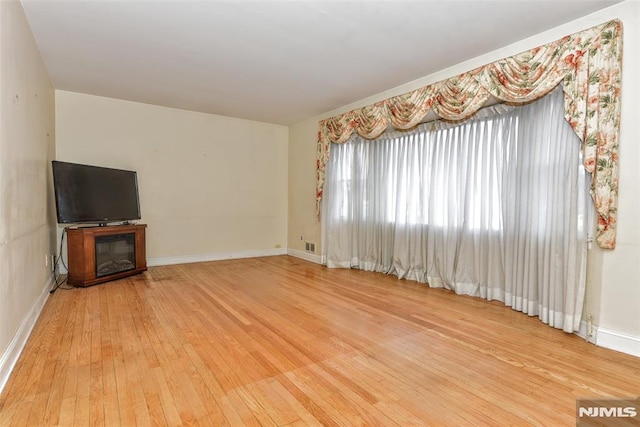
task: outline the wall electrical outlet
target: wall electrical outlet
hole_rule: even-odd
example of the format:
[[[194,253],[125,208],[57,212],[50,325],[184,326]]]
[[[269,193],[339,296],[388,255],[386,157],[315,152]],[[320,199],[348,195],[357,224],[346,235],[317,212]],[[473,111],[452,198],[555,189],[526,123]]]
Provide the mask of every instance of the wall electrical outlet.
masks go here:
[[[49,271],[54,272],[55,272],[55,255],[53,254],[45,254],[45,267],[49,269]]]

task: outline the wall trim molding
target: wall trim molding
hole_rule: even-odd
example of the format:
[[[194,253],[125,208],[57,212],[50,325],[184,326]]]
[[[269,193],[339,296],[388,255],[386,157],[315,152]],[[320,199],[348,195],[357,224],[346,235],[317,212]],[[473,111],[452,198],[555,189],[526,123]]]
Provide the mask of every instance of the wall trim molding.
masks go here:
[[[288,248],[287,251],[287,255],[288,255],[308,261],[318,264],[322,264],[322,256],[312,253],[296,249]]]
[[[248,258],[283,255],[287,254],[287,248],[276,248],[274,249],[224,252],[208,254],[187,255],[164,257],[159,257],[147,258],[147,266],[150,267],[155,266],[170,265],[201,262],[227,260],[231,259]]]
[[[640,357],[640,337],[600,327],[597,330],[597,337],[596,344],[601,347],[607,348],[634,356]]]
[[[23,320],[20,326],[10,342],[6,350],[0,358],[0,393],[3,391],[14,368],[38,319],[47,300],[50,294],[49,292],[54,284],[54,277],[50,276],[39,295],[34,302],[31,308]]]
[[[586,320],[581,320],[580,329],[574,333],[589,342],[597,346],[628,354],[633,356],[640,357],[640,337],[619,332],[605,328],[599,327],[595,325],[592,326],[592,332],[591,336],[588,336],[588,326]]]

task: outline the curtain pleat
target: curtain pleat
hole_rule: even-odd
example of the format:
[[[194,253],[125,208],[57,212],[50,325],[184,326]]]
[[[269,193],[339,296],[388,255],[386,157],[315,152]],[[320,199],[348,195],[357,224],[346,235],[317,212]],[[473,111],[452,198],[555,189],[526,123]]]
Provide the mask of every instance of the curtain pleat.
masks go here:
[[[562,90],[557,90],[535,102],[521,107],[496,106],[482,110],[465,123],[440,122],[422,125],[411,131],[391,131],[373,142],[354,135],[348,144],[334,144],[327,168],[322,218],[324,256],[328,267],[356,268],[385,273],[453,290],[457,293],[501,301],[517,310],[539,318],[549,325],[571,332],[578,329],[582,310],[586,264],[586,237],[593,206],[588,196],[588,174],[581,166],[580,141],[564,118]]]

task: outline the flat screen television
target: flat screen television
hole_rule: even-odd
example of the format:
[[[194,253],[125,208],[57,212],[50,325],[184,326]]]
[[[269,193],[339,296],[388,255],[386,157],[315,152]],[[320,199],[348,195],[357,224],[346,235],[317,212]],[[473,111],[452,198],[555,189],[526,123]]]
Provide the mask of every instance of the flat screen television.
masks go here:
[[[137,175],[135,171],[117,169],[57,161],[53,161],[52,165],[57,217],[57,221],[62,224],[77,223],[95,223],[101,225],[116,222],[127,222],[141,218],[138,189]]]

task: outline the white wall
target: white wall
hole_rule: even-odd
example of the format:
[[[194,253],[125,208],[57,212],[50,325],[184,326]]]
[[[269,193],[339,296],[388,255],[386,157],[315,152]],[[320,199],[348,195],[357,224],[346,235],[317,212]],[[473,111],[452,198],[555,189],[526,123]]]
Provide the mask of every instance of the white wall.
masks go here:
[[[316,148],[319,116],[291,126],[289,132],[289,197],[288,248],[297,251],[305,251],[305,242],[316,242],[316,255],[321,254],[321,238],[320,225],[317,218],[315,205],[316,201]]]
[[[1,391],[48,294],[52,279],[50,269],[46,264],[46,254],[54,254],[55,234],[55,219],[52,195],[50,162],[55,151],[54,104],[54,92],[19,2],[15,1],[0,1],[0,387]]]
[[[138,174],[142,219],[147,225],[147,257],[156,260],[180,259],[189,260],[205,255],[285,248],[287,239],[287,179],[288,127],[64,91],[56,91],[56,160],[135,170]]]
[[[618,233],[617,248],[611,252],[597,248],[590,252],[586,309],[599,327],[598,344],[635,354],[640,355],[640,169],[640,122],[637,115],[640,110],[640,33],[640,2],[629,0],[622,3],[447,69],[296,124],[290,127],[289,138],[289,247],[300,250],[304,248],[298,236],[304,235],[307,240],[320,241],[320,226],[315,214],[315,158],[318,121],[357,108],[443,80],[486,64],[617,18],[624,22],[624,36],[620,165]]]

